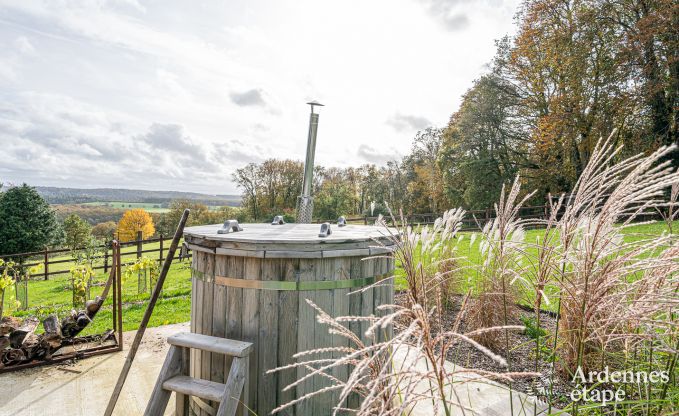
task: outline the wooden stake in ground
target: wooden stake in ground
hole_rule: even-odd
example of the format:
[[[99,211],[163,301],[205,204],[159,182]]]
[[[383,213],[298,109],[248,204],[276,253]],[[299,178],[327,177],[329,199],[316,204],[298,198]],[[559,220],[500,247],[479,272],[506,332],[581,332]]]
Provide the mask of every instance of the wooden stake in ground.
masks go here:
[[[111,396],[104,415],[111,416],[115,407],[121,391],[134,359],[138,348],[140,344],[158,298],[167,275],[180,239],[187,221],[190,210],[185,209],[181,218],[170,246],[161,271],[148,305],[129,351],[125,362]]]

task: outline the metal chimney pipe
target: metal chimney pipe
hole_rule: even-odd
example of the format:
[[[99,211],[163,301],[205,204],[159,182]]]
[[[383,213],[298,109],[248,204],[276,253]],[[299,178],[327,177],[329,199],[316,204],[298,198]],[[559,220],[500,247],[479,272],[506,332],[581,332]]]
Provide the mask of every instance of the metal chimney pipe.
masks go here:
[[[314,164],[315,151],[318,125],[319,114],[314,112],[314,106],[325,106],[315,101],[306,103],[311,106],[306,157],[304,168],[304,175],[303,180],[302,193],[298,198],[296,223],[311,223],[313,212],[313,201],[312,192]]]

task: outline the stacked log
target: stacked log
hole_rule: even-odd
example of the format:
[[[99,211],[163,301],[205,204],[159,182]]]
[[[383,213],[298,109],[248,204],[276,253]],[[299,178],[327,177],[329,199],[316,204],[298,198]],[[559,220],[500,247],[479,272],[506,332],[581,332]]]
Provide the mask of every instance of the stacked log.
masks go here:
[[[0,322],[0,369],[7,366],[25,363],[35,360],[50,360],[53,353],[58,352],[62,345],[74,343],[74,338],[84,329],[88,326],[102,306],[111,287],[115,273],[115,267],[113,267],[101,296],[97,296],[94,300],[87,301],[83,310],[72,310],[69,315],[60,320],[56,315],[49,315],[42,323],[44,332],[39,335],[34,334],[40,322],[37,318],[31,317],[22,320],[15,317],[1,317]]]

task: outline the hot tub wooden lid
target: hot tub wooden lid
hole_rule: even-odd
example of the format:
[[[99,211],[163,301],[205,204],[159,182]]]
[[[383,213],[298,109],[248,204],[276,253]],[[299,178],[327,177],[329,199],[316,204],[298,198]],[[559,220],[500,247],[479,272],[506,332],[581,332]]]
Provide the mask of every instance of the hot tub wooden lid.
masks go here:
[[[265,258],[315,258],[374,255],[390,251],[389,247],[392,243],[388,235],[396,230],[388,230],[383,227],[359,225],[348,225],[340,228],[335,224],[331,225],[332,234],[319,238],[320,224],[297,224],[291,223],[282,225],[260,224],[242,224],[243,231],[218,234],[218,230],[222,228],[222,224],[190,227],[185,229],[184,236],[190,249],[218,254]]]

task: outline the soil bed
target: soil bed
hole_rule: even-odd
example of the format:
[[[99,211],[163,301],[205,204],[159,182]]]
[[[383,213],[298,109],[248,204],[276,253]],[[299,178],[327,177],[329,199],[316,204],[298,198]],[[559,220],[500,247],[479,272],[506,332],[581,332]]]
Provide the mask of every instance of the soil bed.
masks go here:
[[[510,369],[502,367],[482,352],[465,342],[458,342],[449,350],[447,359],[452,362],[468,369],[478,369],[500,373],[511,371],[516,372],[536,372],[536,341],[524,332],[509,331],[509,343],[510,348],[509,355],[504,347],[493,351],[506,359],[510,364]],[[542,351],[540,355],[537,371],[543,375],[538,379],[520,379],[513,383],[511,387],[516,390],[533,396],[537,396],[539,400],[547,402],[552,364],[549,361],[549,351]],[[571,402],[568,396],[573,388],[570,382],[558,373],[554,374],[552,394],[552,405],[558,407],[564,407]],[[553,315],[547,312],[542,312],[540,318],[540,326],[547,334],[545,338],[541,338],[541,343],[551,349],[556,319]],[[463,296],[453,296],[443,315],[444,328],[451,329],[459,312]],[[509,321],[507,325],[525,325],[521,318],[535,319],[534,313],[517,306],[516,318]],[[397,292],[395,296],[395,303],[400,304],[404,303],[405,292]],[[459,329],[460,333],[470,332],[463,318]],[[504,344],[505,331],[498,331],[497,336],[503,339]]]

